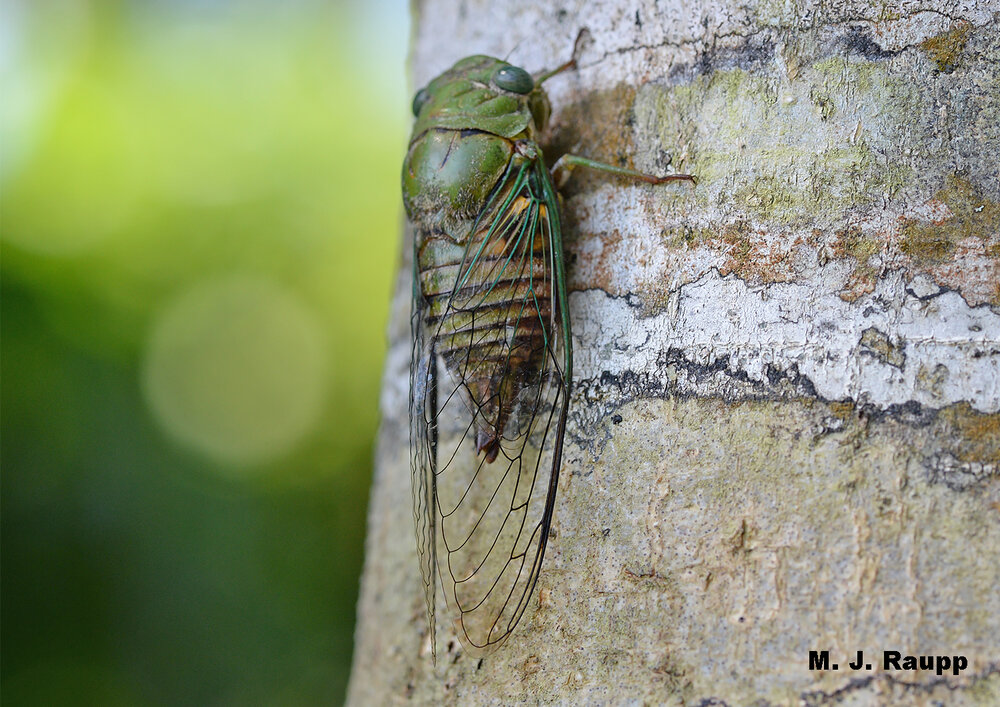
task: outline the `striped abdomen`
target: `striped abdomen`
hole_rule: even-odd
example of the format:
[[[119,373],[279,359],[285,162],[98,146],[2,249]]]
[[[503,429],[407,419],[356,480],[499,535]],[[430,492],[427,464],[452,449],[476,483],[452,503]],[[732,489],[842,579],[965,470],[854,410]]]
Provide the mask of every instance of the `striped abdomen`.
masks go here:
[[[487,461],[493,461],[500,450],[500,441],[521,389],[535,380],[547,346],[551,346],[551,273],[546,206],[524,195],[510,201],[503,213],[492,219],[483,219],[468,243],[458,244],[443,234],[422,232],[418,254],[421,289],[427,303],[426,329],[451,374],[463,382],[475,411],[476,451],[484,451]]]

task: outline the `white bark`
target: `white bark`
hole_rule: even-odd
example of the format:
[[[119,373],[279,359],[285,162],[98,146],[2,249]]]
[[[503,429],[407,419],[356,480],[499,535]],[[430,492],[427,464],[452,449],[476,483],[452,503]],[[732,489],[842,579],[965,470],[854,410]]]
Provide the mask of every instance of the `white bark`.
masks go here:
[[[1000,704],[1000,200],[1000,16],[996,3],[738,2],[591,1],[486,3],[427,0],[416,5],[412,71],[417,87],[468,53],[503,55],[532,71],[564,61],[581,26],[591,31],[577,72],[551,79],[554,148],[658,171],[681,170],[699,175],[698,187],[635,185],[597,175],[573,176],[565,201],[576,375],[554,530],[534,603],[510,641],[480,661],[464,655],[457,641],[431,667],[410,514],[406,416],[410,263],[405,263],[395,300],[350,699],[353,704],[425,703],[684,704]],[[970,664],[960,675],[884,670],[884,650],[921,655],[964,655]],[[810,649],[829,649],[840,671],[809,671]],[[845,667],[863,649],[873,670]]]

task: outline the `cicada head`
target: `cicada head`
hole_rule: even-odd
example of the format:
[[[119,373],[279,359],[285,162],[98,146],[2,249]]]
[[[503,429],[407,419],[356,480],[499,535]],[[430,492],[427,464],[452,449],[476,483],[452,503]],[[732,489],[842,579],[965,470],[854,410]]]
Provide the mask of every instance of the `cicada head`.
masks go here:
[[[417,92],[413,102],[413,112],[417,119],[413,133],[414,138],[431,128],[478,130],[507,138],[526,137],[533,138],[534,134],[543,130],[550,114],[549,101],[544,91],[527,71],[502,60],[487,56],[478,55],[464,58]]]

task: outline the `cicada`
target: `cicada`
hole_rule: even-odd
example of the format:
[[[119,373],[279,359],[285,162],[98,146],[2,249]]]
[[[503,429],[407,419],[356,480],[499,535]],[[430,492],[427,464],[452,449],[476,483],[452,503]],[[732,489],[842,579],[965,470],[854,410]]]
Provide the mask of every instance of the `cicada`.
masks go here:
[[[559,199],[555,188],[574,166],[586,166],[653,183],[693,178],[682,173],[659,177],[564,154],[549,172],[538,140],[548,121],[551,105],[541,85],[548,78],[575,65],[574,60],[537,76],[492,56],[473,56],[463,59],[417,92],[413,102],[414,126],[402,172],[403,201],[414,232],[414,259],[410,401],[410,452],[417,545],[425,592],[432,650],[436,655],[437,581],[443,590],[448,611],[461,640],[473,653],[491,649],[505,641],[525,613],[542,564],[553,515],[572,380],[572,347]]]

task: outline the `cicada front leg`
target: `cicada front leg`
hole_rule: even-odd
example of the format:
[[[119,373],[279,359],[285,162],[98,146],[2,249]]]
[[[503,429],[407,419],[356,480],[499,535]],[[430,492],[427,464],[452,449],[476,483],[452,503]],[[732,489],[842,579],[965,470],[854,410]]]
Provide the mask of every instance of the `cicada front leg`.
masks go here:
[[[584,167],[623,176],[652,184],[659,184],[674,181],[688,181],[694,184],[698,181],[690,174],[677,173],[659,176],[596,161],[576,155],[566,154],[559,158],[549,171],[557,188],[561,188],[568,179],[572,170],[576,167]]]

